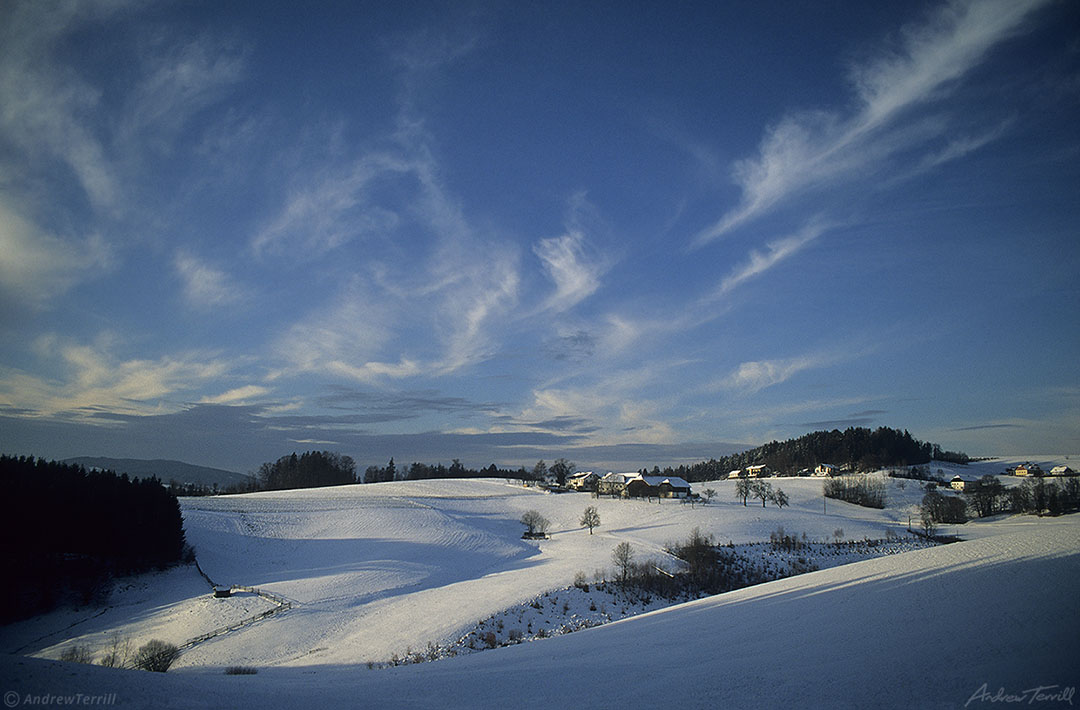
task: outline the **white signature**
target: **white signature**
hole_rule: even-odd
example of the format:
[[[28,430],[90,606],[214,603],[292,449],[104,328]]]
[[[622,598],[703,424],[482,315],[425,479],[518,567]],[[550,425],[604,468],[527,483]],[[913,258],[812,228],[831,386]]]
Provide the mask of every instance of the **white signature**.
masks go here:
[[[992,694],[988,689],[988,683],[984,683],[968,700],[963,707],[968,707],[973,701],[1032,704],[1036,702],[1064,702],[1072,706],[1076,687],[1063,687],[1057,684],[1030,688],[1016,693],[1008,692],[1002,687]]]

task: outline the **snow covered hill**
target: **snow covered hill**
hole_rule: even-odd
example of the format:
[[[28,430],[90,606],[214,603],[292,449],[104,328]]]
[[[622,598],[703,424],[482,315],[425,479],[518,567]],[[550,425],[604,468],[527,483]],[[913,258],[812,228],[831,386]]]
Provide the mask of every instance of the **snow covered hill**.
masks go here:
[[[250,593],[215,601],[193,567],[128,580],[106,610],[63,611],[4,628],[2,650],[45,658],[1,657],[3,688],[19,694],[116,692],[118,701],[137,707],[287,707],[301,699],[333,706],[398,707],[547,707],[551,706],[650,707],[671,701],[682,707],[767,707],[798,702],[817,706],[962,707],[985,682],[989,693],[1078,684],[1076,623],[1080,613],[1080,518],[1001,517],[957,527],[971,541],[867,560],[720,595],[552,639],[414,666],[369,670],[368,663],[456,638],[487,618],[608,567],[615,544],[630,541],[638,557],[663,559],[665,544],[683,539],[695,526],[724,544],[766,541],[776,528],[817,541],[872,538],[904,533],[908,510],[922,495],[915,482],[889,481],[889,505],[880,511],[822,499],[820,480],[773,479],[791,498],[790,508],[744,506],[734,498],[732,481],[694,485],[717,490],[717,501],[708,506],[589,498],[586,494],[552,495],[500,481],[426,481],[183,500],[185,523],[203,569],[215,582],[259,588],[291,602],[293,607],[193,646],[166,676],[51,662],[74,643],[100,649],[118,633],[140,644],[153,637],[177,643],[264,612],[269,602]],[[537,510],[552,521],[550,540],[522,541],[519,519],[526,510]],[[586,505],[597,505],[602,523],[593,536],[578,523]],[[225,666],[257,667],[254,676],[224,676]]]

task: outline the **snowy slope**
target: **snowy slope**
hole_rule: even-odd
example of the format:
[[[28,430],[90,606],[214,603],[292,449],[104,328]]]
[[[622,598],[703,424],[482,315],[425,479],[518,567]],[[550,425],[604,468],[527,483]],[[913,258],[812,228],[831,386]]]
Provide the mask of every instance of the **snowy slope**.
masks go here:
[[[594,580],[611,567],[611,551],[620,541],[632,543],[637,558],[671,562],[662,547],[686,537],[695,526],[719,542],[750,543],[766,540],[777,529],[813,540],[883,538],[890,533],[905,534],[909,512],[924,494],[917,482],[890,480],[887,509],[875,510],[822,498],[820,479],[773,479],[770,484],[785,490],[792,504],[784,509],[737,502],[731,480],[694,485],[697,490],[715,489],[718,497],[708,506],[590,498],[587,494],[554,495],[502,481],[485,480],[402,482],[182,500],[188,540],[196,549],[201,567],[216,583],[259,588],[293,602],[288,610],[186,649],[175,668],[381,663],[432,644],[449,645],[493,615],[526,603],[542,593],[569,585],[579,572]],[[219,601],[208,598],[206,584],[192,568],[136,578],[104,610],[63,611],[7,627],[0,637],[0,650],[55,658],[72,645],[84,645],[99,653],[112,637],[130,638],[136,647],[156,637],[176,644],[259,615],[271,604],[250,594]],[[1055,522],[1020,516],[953,527],[967,537],[998,535],[1007,530],[1052,526]],[[522,513],[534,508],[552,521],[549,540],[534,542],[520,540]],[[592,536],[578,522],[586,505],[598,507],[602,523]]]
[[[19,700],[46,693],[71,696],[116,693],[120,707],[234,707],[289,708],[300,702],[317,707],[489,708],[590,707],[594,708],[841,707],[930,708],[986,707],[999,688],[1016,696],[1043,685],[1045,696],[1079,684],[1076,620],[1080,617],[1080,520],[1073,516],[1045,526],[833,568],[697,601],[566,636],[439,662],[384,670],[337,664],[267,668],[252,676],[224,676],[219,669],[185,668],[163,675],[106,669],[9,656],[0,657],[0,683]],[[1072,703],[1047,699],[1024,704],[1036,707],[1065,707]]]

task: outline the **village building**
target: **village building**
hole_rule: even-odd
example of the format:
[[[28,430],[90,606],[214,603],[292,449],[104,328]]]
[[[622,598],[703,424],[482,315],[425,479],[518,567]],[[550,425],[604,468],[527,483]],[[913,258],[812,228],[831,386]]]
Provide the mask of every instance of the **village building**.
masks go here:
[[[740,468],[729,472],[728,477],[730,479],[734,479],[738,478],[743,477],[743,472]]]
[[[1042,469],[1038,464],[1026,463],[1017,466],[1014,470],[1014,475],[1019,476],[1040,476],[1044,475]]]
[[[1052,468],[1050,472],[1050,476],[1067,476],[1076,475],[1075,471],[1069,467],[1064,465],[1060,465]]]
[[[819,477],[828,477],[835,476],[837,472],[837,467],[831,464],[823,463],[817,465],[812,476]]]
[[[627,482],[626,495],[630,497],[663,498],[684,498],[690,496],[690,485],[683,479],[679,477],[649,476],[638,475]]]
[[[636,473],[618,473],[610,472],[597,480],[597,493],[604,495],[623,495],[627,487],[628,479],[640,475]]]
[[[597,480],[596,489],[599,494],[628,497],[663,498],[685,498],[691,495],[690,484],[680,477],[642,475],[638,473],[609,473]]]
[[[955,490],[963,492],[973,485],[973,482],[962,478],[961,476],[957,475],[950,480],[950,487]]]
[[[600,476],[592,471],[583,471],[574,473],[567,479],[566,484],[569,489],[580,491],[592,491],[596,489]]]
[[[753,478],[768,476],[770,472],[765,464],[759,464],[755,465],[749,466],[746,469],[746,477]]]

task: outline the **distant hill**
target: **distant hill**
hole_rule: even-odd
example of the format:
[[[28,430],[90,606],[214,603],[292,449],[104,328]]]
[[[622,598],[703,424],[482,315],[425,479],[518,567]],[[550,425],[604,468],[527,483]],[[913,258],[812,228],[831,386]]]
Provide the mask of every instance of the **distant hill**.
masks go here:
[[[244,474],[226,470],[189,464],[173,460],[158,460],[124,459],[101,457],[77,457],[64,460],[64,463],[71,463],[90,468],[108,469],[120,474],[126,473],[131,477],[145,478],[155,476],[165,483],[175,480],[181,483],[190,483],[211,486],[216,483],[220,487],[243,483],[248,479]]]

